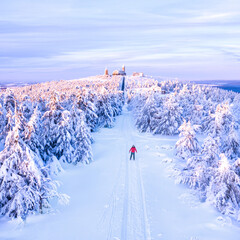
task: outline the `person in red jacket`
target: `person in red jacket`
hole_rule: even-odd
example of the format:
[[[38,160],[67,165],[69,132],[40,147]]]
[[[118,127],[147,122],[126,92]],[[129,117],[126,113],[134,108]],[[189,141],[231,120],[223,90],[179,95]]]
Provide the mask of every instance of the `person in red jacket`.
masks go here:
[[[135,152],[137,152],[137,150],[135,146],[133,145],[129,151],[131,153],[130,158],[131,161],[132,157],[134,161],[135,159]]]

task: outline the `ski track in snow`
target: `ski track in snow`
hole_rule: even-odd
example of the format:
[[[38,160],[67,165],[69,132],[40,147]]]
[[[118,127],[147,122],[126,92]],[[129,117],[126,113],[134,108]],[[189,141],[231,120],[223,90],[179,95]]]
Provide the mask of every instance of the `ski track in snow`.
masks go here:
[[[124,151],[121,156],[121,162],[112,192],[107,209],[105,210],[101,219],[101,226],[107,226],[107,240],[116,239],[125,240],[151,240],[150,228],[147,215],[144,186],[141,174],[139,159],[135,161],[129,159],[128,151],[131,145],[136,142],[133,135],[134,131],[129,114],[125,109],[125,116],[122,120],[121,127],[122,136],[125,141]]]
[[[146,207],[143,183],[139,164],[139,160],[133,161],[135,160],[130,161],[128,156],[126,156],[126,170],[124,198],[124,206],[123,213],[122,226],[121,239],[137,239],[150,240],[151,238],[150,233],[150,229],[148,221]],[[128,149],[132,144],[136,144],[136,140],[132,134],[135,132],[131,124],[130,117],[127,117],[124,119],[125,123],[125,139],[127,139],[126,154],[128,153]]]

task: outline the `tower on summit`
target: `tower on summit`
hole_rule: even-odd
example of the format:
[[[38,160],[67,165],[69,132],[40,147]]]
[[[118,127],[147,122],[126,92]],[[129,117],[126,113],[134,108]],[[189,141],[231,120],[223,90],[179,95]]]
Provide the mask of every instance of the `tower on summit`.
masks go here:
[[[107,76],[109,75],[108,70],[109,69],[105,68],[104,75]]]

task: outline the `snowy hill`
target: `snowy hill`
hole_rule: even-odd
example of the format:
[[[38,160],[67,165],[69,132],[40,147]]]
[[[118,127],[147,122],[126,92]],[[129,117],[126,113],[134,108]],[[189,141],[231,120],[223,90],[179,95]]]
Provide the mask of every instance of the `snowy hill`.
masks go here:
[[[121,77],[112,77],[97,76],[78,80],[51,82],[10,89],[1,92],[1,113],[0,117],[1,139],[4,149],[0,152],[1,188],[1,200],[0,213],[5,216],[0,220],[1,239],[119,239],[181,239],[237,239],[240,232],[238,220],[240,202],[239,195],[239,110],[239,94],[205,86],[168,81],[158,82],[157,80],[140,77],[126,77],[126,87],[124,92],[120,91]],[[132,144],[136,145],[138,152],[135,161],[129,161],[128,151]],[[9,218],[26,221],[24,226],[16,225],[16,221],[8,222]],[[67,202],[71,197],[68,206],[60,206],[56,200]],[[175,180],[183,185],[174,184]],[[63,184],[58,186],[59,180]]]

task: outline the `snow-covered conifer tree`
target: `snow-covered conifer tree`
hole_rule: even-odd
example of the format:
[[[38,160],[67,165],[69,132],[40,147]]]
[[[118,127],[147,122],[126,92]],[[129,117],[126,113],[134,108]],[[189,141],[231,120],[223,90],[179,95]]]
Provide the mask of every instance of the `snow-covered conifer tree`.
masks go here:
[[[72,161],[72,157],[74,149],[73,149],[72,145],[73,131],[71,121],[71,115],[69,111],[65,110],[62,113],[61,120],[59,123],[58,127],[58,131],[56,135],[57,140],[54,149],[53,147],[53,152],[56,157],[63,162],[71,163]]]
[[[8,113],[9,109],[11,109],[12,113],[14,111],[15,107],[16,100],[14,96],[14,95],[11,90],[9,92],[8,90],[5,96],[4,94],[4,107]]]
[[[131,110],[135,109],[133,110],[135,111],[133,111],[136,116],[137,116],[139,112],[140,113],[148,98],[149,97],[145,94],[139,93],[140,92],[135,93],[128,91],[127,95],[128,99],[127,101],[128,105],[128,109]]]
[[[57,94],[55,93],[52,97],[50,101],[47,105],[48,109],[44,114],[42,118],[43,123],[42,134],[41,138],[43,143],[44,149],[42,157],[49,170],[50,174],[57,174],[57,173],[62,171],[62,168],[55,154],[54,150],[57,145],[57,143],[59,136],[59,130],[60,124],[62,120],[62,112],[63,110],[59,102],[59,99]]]
[[[62,119],[62,112],[63,110],[59,102],[58,94],[54,94],[51,99],[47,106],[49,110],[45,112],[42,118],[43,122],[43,127],[42,136],[44,148],[44,155],[43,157],[44,161],[48,161],[49,157],[53,155],[54,150],[53,150],[56,146],[59,134],[59,129],[60,123]]]
[[[8,132],[13,129],[14,123],[15,122],[14,117],[14,113],[16,106],[16,100],[12,92],[11,91],[6,95],[4,97],[4,102],[3,111],[2,111],[5,116],[6,113],[6,120],[3,126],[1,127],[3,128],[2,135],[5,140],[6,137]],[[5,111],[5,115],[4,113]]]
[[[231,158],[235,158],[239,157],[240,151],[240,145],[239,140],[240,142],[239,135],[239,134],[236,128],[236,123],[232,122],[230,128],[229,133],[224,137],[223,135],[222,140],[222,147],[221,145],[222,152],[224,152],[227,157]]]
[[[204,111],[203,113],[203,106],[201,105],[196,105],[196,103],[193,107],[190,118],[191,118],[191,119],[193,123],[193,124],[202,125]]]
[[[111,105],[113,110],[113,117],[115,117],[122,113],[122,107],[124,103],[123,96],[124,95],[120,92],[116,92],[118,91],[111,93],[110,97],[111,101]]]
[[[212,119],[213,119],[209,124],[209,129],[211,134],[213,138],[219,138],[219,144],[220,152],[221,152],[225,153],[227,157],[232,158],[237,158],[239,155],[239,135],[238,131],[239,125],[236,121],[236,116],[233,115],[232,108],[227,101],[226,103],[222,103],[217,106],[215,114],[213,114]]]
[[[202,131],[208,134],[211,133],[213,133],[215,128],[215,123],[214,125],[215,118],[215,114],[212,112],[214,112],[213,109],[208,109],[208,112],[203,117],[201,125],[202,127]]]
[[[136,124],[137,128],[142,132],[146,132],[147,131],[152,132],[153,128],[152,127],[152,120],[155,113],[156,115],[157,111],[158,111],[155,103],[154,94],[151,94],[146,101],[140,112],[138,118],[137,116]],[[155,127],[157,127],[156,125]]]
[[[239,176],[235,173],[230,164],[228,159],[224,154],[220,154],[221,159],[219,165],[211,179],[209,187],[207,189],[207,201],[213,204],[221,213],[237,217],[239,209],[240,203],[240,186],[239,188],[240,181]]]
[[[90,92],[85,92],[85,94],[82,93],[77,96],[77,107],[85,113],[86,122],[88,126],[89,126],[91,131],[93,131],[97,128],[96,127],[98,120],[97,109],[95,105],[95,95]]]
[[[184,120],[183,124],[179,127],[179,131],[180,131],[179,137],[180,137],[176,144],[175,149],[176,147],[176,155],[186,160],[196,154],[199,153],[200,149],[200,148],[196,135],[195,131],[194,126],[192,126],[190,121],[186,122],[186,120]]]
[[[202,152],[201,150],[202,157],[207,164],[207,166],[212,167],[216,167],[219,159],[220,149],[220,141],[219,137],[214,138],[210,136],[206,136],[208,137],[204,139],[204,142],[202,148]]]
[[[194,109],[194,96],[191,91],[191,85],[186,84],[185,83],[177,96],[178,102],[180,107],[183,109],[182,114],[183,118],[189,120],[190,120],[192,114]]]
[[[195,155],[187,159],[188,160],[186,166],[182,169],[180,170],[177,178],[177,182],[180,183],[186,184],[190,187],[198,190],[199,191],[199,195],[202,200],[204,200],[206,196],[206,189],[209,183],[211,175],[211,170],[208,166],[206,162],[202,157],[201,155]]]
[[[96,104],[98,119],[98,126],[111,127],[113,126],[114,117],[113,116],[113,109],[112,109],[109,97],[105,89],[101,89],[100,94],[98,97],[97,103]]]
[[[237,175],[240,177],[240,158],[239,158],[233,162],[232,166]]]
[[[180,126],[182,122],[182,109],[179,105],[174,94],[170,94],[170,96],[163,103],[162,107],[158,107],[158,113],[154,115],[153,125],[155,126],[153,130],[154,135],[155,134],[172,135],[173,135],[177,133]]]
[[[24,142],[29,146],[31,150],[37,154],[37,155],[42,156],[44,155],[43,150],[44,152],[44,147],[42,143],[41,134],[42,136],[41,130],[42,126],[41,119],[41,114],[38,108],[38,106],[36,106],[33,113],[24,130]]]
[[[4,135],[4,128],[6,121],[6,117],[5,112],[0,102],[0,141],[4,138],[3,133]]]
[[[16,124],[13,129],[9,131],[5,144],[5,148],[0,154],[0,214],[13,218],[24,218],[31,213],[37,212],[41,212],[43,207],[49,206],[48,202],[50,198],[55,196],[60,197],[56,189],[56,184],[49,179],[45,177],[35,163],[40,161],[38,155],[33,152],[24,142],[21,138],[20,130],[21,132],[21,119],[16,115]]]
[[[188,185],[192,188],[199,190],[199,195],[202,200],[204,200],[206,196],[206,189],[209,183],[211,175],[211,168],[209,162],[213,161],[212,159],[216,155],[212,156],[212,152],[208,153],[211,141],[209,140],[205,142],[204,149],[205,153],[210,155],[205,156],[204,154],[200,154],[200,147],[196,138],[195,137],[195,133],[194,129],[189,122],[184,121],[184,122],[180,128],[182,138],[180,138],[176,145],[177,151],[178,156],[179,156],[186,160],[185,166],[180,172],[177,180],[179,183],[183,183]]]
[[[30,119],[31,116],[33,112],[33,106],[32,106],[33,104],[29,96],[25,96],[23,99],[22,103],[21,101],[21,106],[20,106],[22,114],[23,114],[24,118],[28,119],[26,120]]]
[[[79,112],[78,115],[76,128],[75,133],[74,149],[73,158],[73,163],[76,164],[80,162],[89,164],[88,163],[92,162],[92,147],[91,149],[92,137],[91,138],[90,133],[89,129],[86,124],[84,120],[85,117],[83,112]]]
[[[212,132],[213,136],[219,136],[228,134],[230,132],[230,128],[231,124],[234,120],[234,116],[232,114],[230,104],[227,102],[223,103],[222,103],[217,106],[214,116],[214,122],[211,123],[215,125],[212,127],[213,131]]]

